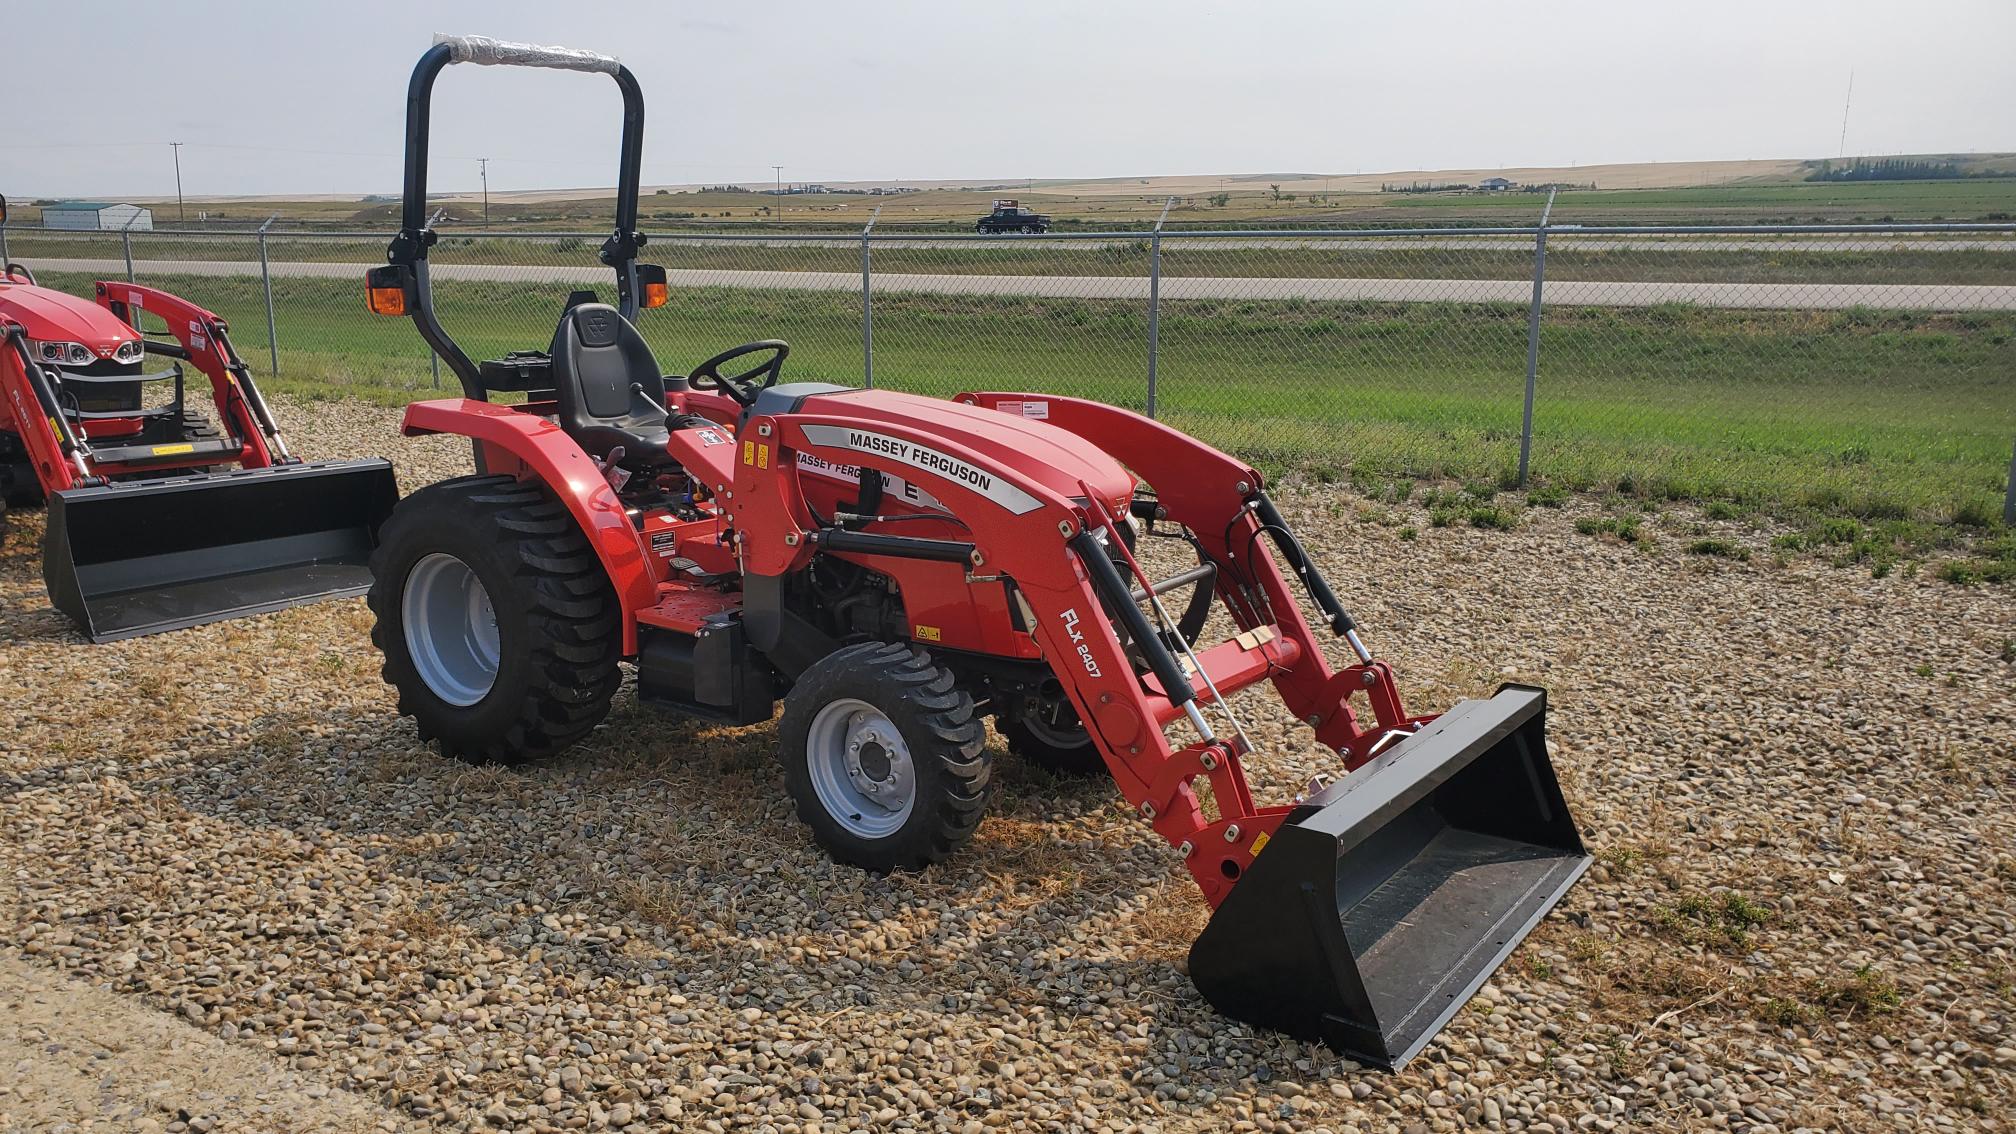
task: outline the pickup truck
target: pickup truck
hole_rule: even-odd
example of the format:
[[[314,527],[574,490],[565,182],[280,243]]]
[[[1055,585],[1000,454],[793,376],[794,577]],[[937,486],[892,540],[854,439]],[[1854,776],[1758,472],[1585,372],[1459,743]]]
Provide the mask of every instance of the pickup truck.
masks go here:
[[[998,199],[993,202],[993,213],[979,219],[976,224],[976,231],[982,235],[1013,232],[1028,233],[1042,233],[1047,231],[1051,223],[1052,217],[1022,207],[1014,199]]]

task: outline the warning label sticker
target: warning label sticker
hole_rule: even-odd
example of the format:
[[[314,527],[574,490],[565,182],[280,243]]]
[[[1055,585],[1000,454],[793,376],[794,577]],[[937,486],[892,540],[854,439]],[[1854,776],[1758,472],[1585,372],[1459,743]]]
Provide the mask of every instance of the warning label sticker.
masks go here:
[[[1049,416],[1049,404],[1047,400],[1006,400],[996,404],[996,409],[1001,413],[1037,420],[1046,420]]]

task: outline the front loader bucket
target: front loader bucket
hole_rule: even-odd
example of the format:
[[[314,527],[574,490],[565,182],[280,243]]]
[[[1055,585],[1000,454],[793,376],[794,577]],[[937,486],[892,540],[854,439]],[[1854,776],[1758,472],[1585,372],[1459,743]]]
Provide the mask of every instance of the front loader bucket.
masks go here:
[[[367,562],[379,528],[398,499],[393,470],[386,460],[366,460],[299,464],[60,491],[50,496],[43,573],[52,605],[73,618],[93,641],[103,642],[181,628],[363,592],[371,582]]]
[[[1310,800],[1285,821],[1228,895],[1190,951],[1189,974],[1209,1003],[1228,1016],[1326,1044],[1358,1061],[1393,1070],[1417,1053],[1475,992],[1590,864],[1559,787],[1545,747],[1545,691],[1508,684],[1489,700],[1463,702]]]

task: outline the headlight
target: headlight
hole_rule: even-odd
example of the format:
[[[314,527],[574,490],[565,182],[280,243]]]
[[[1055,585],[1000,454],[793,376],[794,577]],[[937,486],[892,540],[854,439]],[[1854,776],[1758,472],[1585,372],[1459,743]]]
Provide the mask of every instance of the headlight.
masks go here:
[[[74,365],[89,365],[93,360],[93,354],[88,348],[81,344],[73,342],[43,342],[38,344],[39,357],[45,362]]]
[[[140,361],[144,354],[144,347],[141,341],[133,340],[120,344],[115,353],[115,359],[122,363],[131,363]]]

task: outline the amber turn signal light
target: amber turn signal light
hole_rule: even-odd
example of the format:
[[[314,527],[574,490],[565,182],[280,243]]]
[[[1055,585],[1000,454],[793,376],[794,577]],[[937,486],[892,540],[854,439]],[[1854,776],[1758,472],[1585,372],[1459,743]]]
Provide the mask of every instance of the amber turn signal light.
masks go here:
[[[410,313],[407,301],[407,285],[408,275],[403,268],[395,265],[371,269],[367,274],[367,308],[374,314],[385,316],[404,316]]]
[[[669,303],[669,290],[665,270],[662,266],[649,264],[638,264],[636,270],[640,293],[640,306],[646,309],[663,307]]]

